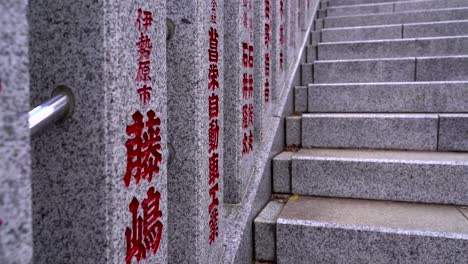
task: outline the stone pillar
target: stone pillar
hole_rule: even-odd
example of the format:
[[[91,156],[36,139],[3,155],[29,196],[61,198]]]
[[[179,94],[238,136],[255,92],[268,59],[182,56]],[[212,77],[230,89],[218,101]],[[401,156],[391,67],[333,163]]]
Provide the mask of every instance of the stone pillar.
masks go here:
[[[31,203],[30,160],[30,142],[28,125],[29,97],[28,41],[27,0],[5,0],[0,2],[0,149],[1,153],[0,158],[0,263],[6,264],[21,263],[31,263],[32,252]]]
[[[157,263],[167,263],[168,214],[166,185],[167,177],[166,66],[166,9],[165,0],[143,1],[65,0],[61,1],[39,0],[29,2],[31,72],[31,87],[32,103],[37,104],[49,97],[52,89],[58,85],[66,85],[75,93],[76,105],[73,116],[68,121],[50,128],[32,139],[33,157],[32,173],[33,197],[34,263]]]
[[[269,115],[272,109],[272,96],[271,92],[272,88],[272,35],[273,29],[272,20],[272,0],[255,0],[254,7],[254,62],[254,132],[254,141],[258,142],[262,142],[264,133],[263,128],[265,124],[266,120],[265,116]]]
[[[256,144],[255,137],[254,120],[255,105],[254,92],[254,84],[259,82],[255,81],[254,69],[255,55],[254,46],[254,0],[244,0],[242,1],[227,1],[225,7],[226,13],[225,28],[226,32],[225,36],[226,66],[224,73],[225,77],[225,115],[226,125],[224,130],[225,134],[225,164],[224,168],[225,176],[225,202],[234,204],[240,202],[247,183],[253,172],[254,155]]]
[[[287,22],[286,31],[287,38],[286,59],[286,65],[287,73],[291,73],[295,62],[297,57],[297,50],[300,45],[298,35],[298,2],[301,0],[286,0],[286,11],[285,9],[286,17],[286,24]],[[291,76],[287,76],[288,79]]]
[[[287,46],[286,23],[286,0],[279,0],[277,1],[271,1],[273,25],[272,40],[272,55],[271,59],[272,75],[272,100],[276,101],[280,99],[281,93],[285,86],[286,74],[286,50]]]
[[[176,25],[175,37],[168,45],[168,95],[169,139],[175,150],[175,159],[169,168],[168,186],[169,190],[169,263],[218,263],[223,253],[223,229],[220,218],[222,214],[223,194],[223,96],[224,87],[223,74],[224,69],[223,42],[223,0],[168,0],[168,16]]]
[[[266,80],[265,69],[265,38],[266,34],[265,25],[265,0],[253,0],[253,26],[254,30],[253,53],[254,64],[253,75],[254,76],[253,81],[253,105],[254,113],[253,111],[254,133],[254,142],[258,143],[262,142],[263,124],[265,121],[263,117],[267,109],[269,101],[269,93],[267,98],[265,95],[265,84]]]
[[[311,13],[314,7],[313,6],[313,5],[315,1],[311,0],[301,0],[301,11],[303,15],[301,15],[302,20],[301,21],[301,27],[302,31],[306,31],[307,30],[310,23],[313,18],[313,16]]]

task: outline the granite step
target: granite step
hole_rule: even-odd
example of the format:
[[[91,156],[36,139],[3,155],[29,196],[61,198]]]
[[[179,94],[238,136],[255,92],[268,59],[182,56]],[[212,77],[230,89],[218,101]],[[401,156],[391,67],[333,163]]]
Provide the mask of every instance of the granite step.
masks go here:
[[[369,26],[347,27],[324,29],[319,34],[315,33],[315,38],[320,37],[320,39],[316,42],[332,42],[355,41],[375,40],[396,39],[430,37],[459,36],[468,35],[468,20],[452,20],[450,21],[435,22],[413,23],[385,25]]]
[[[269,202],[256,218],[255,217],[254,224],[254,246],[255,260],[260,261],[274,262],[276,259],[276,245],[275,241],[276,229],[276,222],[279,215],[285,203],[273,200]]]
[[[285,264],[334,263],[338,264],[361,263],[386,264],[390,263],[409,264],[448,263],[467,263],[468,257],[468,212],[465,208],[453,206],[420,204],[346,199],[307,197],[301,196],[297,199],[290,199],[283,208],[277,220],[276,227],[276,242],[277,264]]]
[[[468,151],[468,114],[418,114],[396,113],[389,114],[373,113],[331,113],[317,114],[313,113],[300,116],[286,117],[286,142],[288,146],[294,145],[306,148],[348,148],[402,150],[445,151]]]
[[[423,0],[421,1],[390,2],[372,4],[350,5],[345,6],[329,7],[326,10],[326,16],[329,17],[345,16],[356,15],[371,14],[390,13],[412,11],[418,11],[436,9],[457,8],[464,7],[468,7],[468,0],[452,0],[448,1],[432,0]]]
[[[437,150],[438,130],[438,115],[433,114],[335,114],[303,114],[300,123],[300,142],[302,147],[307,148],[348,148],[371,149],[416,150],[422,150],[433,151]],[[287,137],[292,138],[297,138],[297,131],[287,126]]]
[[[453,36],[468,35],[468,20],[460,20],[456,21],[447,21],[428,23],[420,23],[404,24],[403,27],[402,34],[404,38],[420,38],[424,37],[447,36]]]
[[[396,151],[360,150],[348,149],[303,149],[291,155],[291,167],[290,171],[291,193],[306,195],[382,200],[447,204],[468,205],[468,184],[463,184],[468,182],[468,153],[444,152]],[[284,174],[284,169],[277,166],[273,168]],[[282,175],[278,178],[286,177]]]
[[[313,68],[313,72],[308,79],[303,78],[302,83],[304,85],[310,83],[356,83],[379,82],[400,82],[423,81],[459,81],[468,80],[468,56],[439,56],[433,57],[399,58],[362,59],[356,60],[321,60],[315,61]]]
[[[452,8],[450,9],[440,9],[420,11],[401,12],[397,13],[373,14],[351,16],[333,17],[328,17],[323,19],[323,27],[326,28],[349,27],[396,24],[414,23],[429,22],[436,22],[454,20],[468,20],[468,8]]]
[[[393,58],[412,57],[435,56],[468,55],[468,36],[462,36],[458,37],[446,37],[428,38],[410,39],[388,40],[357,41],[353,42],[342,42],[320,43],[317,47],[317,52],[318,60],[334,60],[357,59],[380,58]]]
[[[358,5],[373,4],[383,3],[398,2],[409,2],[413,0],[328,0],[330,1],[325,1],[326,5],[327,6],[331,7],[340,6]]]
[[[306,87],[296,87],[295,92],[299,94],[295,97],[295,109],[300,112],[319,113],[393,113],[468,113],[468,82],[462,82],[455,81],[451,82],[417,82],[395,83],[361,83],[355,84],[351,83],[335,84],[313,84]]]

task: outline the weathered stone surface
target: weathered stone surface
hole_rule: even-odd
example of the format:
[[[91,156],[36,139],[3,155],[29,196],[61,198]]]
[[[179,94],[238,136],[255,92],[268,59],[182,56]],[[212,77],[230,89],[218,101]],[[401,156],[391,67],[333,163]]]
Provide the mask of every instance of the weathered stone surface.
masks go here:
[[[356,198],[379,200],[450,204],[468,204],[468,185],[459,183],[468,182],[468,155],[463,153],[417,152],[360,150],[311,149],[313,150],[302,150],[294,154],[292,158],[291,181],[292,193],[317,196]]]
[[[357,16],[337,17],[333,17],[324,19],[324,24],[325,28],[347,27],[356,26],[384,25],[389,24],[415,23],[426,22],[433,22],[451,20],[461,20],[468,19],[468,8],[454,8],[452,9],[446,9],[422,11],[416,11],[386,14],[364,15]]]
[[[313,73],[314,64],[312,63],[303,63],[305,64],[301,64],[301,80],[300,84],[304,86],[306,86],[313,83],[314,82]]]
[[[224,101],[225,123],[230,125],[224,127],[224,135],[225,160],[224,164],[225,182],[225,188],[224,197],[226,203],[239,203],[244,189],[253,172],[255,151],[259,143],[256,139],[254,127],[254,112],[257,111],[257,107],[254,103],[254,84],[256,78],[254,74],[254,32],[253,28],[254,18],[254,0],[247,1],[238,1],[226,2],[225,9],[226,11],[224,23],[225,33],[225,68],[224,72],[225,86],[230,88],[224,90]]]
[[[313,31],[315,32],[311,32],[309,36],[309,41],[310,39],[309,44],[312,45],[317,45],[320,41],[321,43],[321,37],[322,31]]]
[[[294,89],[294,111],[297,112],[307,112],[308,106],[308,89],[310,89],[306,86],[296,86]]]
[[[372,4],[384,3],[391,2],[399,2],[412,1],[410,0],[328,0],[330,1],[327,1],[329,7],[340,6],[357,5]]]
[[[461,151],[468,152],[468,114],[447,114],[439,116],[440,120],[439,125],[439,133],[438,150],[443,151]]]
[[[459,81],[468,80],[468,56],[448,56],[444,57],[429,57],[417,58],[417,62],[416,81]]]
[[[384,3],[382,4],[371,4],[365,5],[347,6],[343,6],[331,7],[327,9],[327,17],[345,16],[352,15],[370,14],[387,13],[392,13],[393,9],[394,3]]]
[[[281,211],[285,204],[277,201],[270,201],[261,212],[254,220],[254,227],[255,249],[255,259],[258,261],[276,261],[276,221]]]
[[[415,75],[415,58],[398,58],[396,59],[374,59],[352,60],[319,61],[314,62],[314,83],[353,83],[376,82],[401,82],[414,81]]]
[[[0,263],[9,264],[24,264],[32,263],[33,247],[32,213],[31,209],[32,205],[31,172],[30,140],[28,122],[28,111],[30,110],[29,97],[30,76],[29,72],[28,41],[27,1],[0,1],[0,149],[1,153],[0,160]]]
[[[429,1],[414,1],[396,2],[394,5],[394,12],[401,12],[417,10],[425,10],[438,9],[455,8],[466,7],[468,6],[468,2],[464,0],[456,0],[444,1],[433,0]]]
[[[66,0],[62,1],[30,1],[28,7],[31,86],[31,99],[33,106],[42,103],[56,86],[63,84],[71,88],[75,95],[76,107],[73,116],[64,123],[52,126],[42,133],[32,138],[32,160],[34,263],[123,263],[128,259],[136,262],[136,256],[131,254],[133,246],[137,242],[135,222],[137,215],[151,222],[143,213],[143,200],[149,201],[154,214],[160,211],[161,215],[154,215],[154,235],[162,235],[156,255],[147,245],[145,249],[146,262],[167,263],[168,216],[167,197],[167,156],[166,63],[166,35],[166,1],[139,2],[125,1]],[[142,34],[150,39],[152,50],[148,53],[147,48],[137,47]],[[137,92],[146,85],[151,86],[150,95]],[[151,145],[151,154],[145,154],[142,144]],[[149,75],[144,65],[150,65]],[[150,159],[149,163],[144,161],[144,157]],[[138,70],[141,61],[142,71]]]
[[[353,84],[318,84],[310,85],[308,91],[308,112],[357,112],[382,113],[386,112],[415,113],[435,113],[468,112],[468,82],[404,82],[402,83],[383,83]]]
[[[285,4],[286,0],[280,0],[274,1],[270,1],[272,12],[273,23],[272,42],[272,55],[271,59],[272,75],[272,101],[279,101],[282,91],[286,84],[285,58],[286,50],[286,45],[288,37],[285,33],[286,21]]]
[[[169,168],[169,221],[169,263],[216,263],[223,253],[225,230],[221,216],[223,210],[224,174],[223,168],[224,160],[224,107],[226,87],[223,74],[225,68],[224,27],[224,1],[220,0],[212,1],[168,0],[168,16],[176,25],[175,37],[168,45],[168,77],[169,139],[175,149],[175,158]]]
[[[275,157],[274,157],[272,162],[273,164],[273,191],[276,193],[291,193],[291,170],[290,172],[291,166],[291,158],[293,154],[292,152],[286,152],[281,153]]]
[[[302,114],[302,146],[306,148],[311,147],[340,148],[361,148],[384,149],[419,150],[436,150],[437,146],[437,136],[438,116],[427,114]]]
[[[285,59],[285,68],[289,74],[291,71],[293,66],[298,58],[298,47],[301,45],[300,40],[300,28],[297,26],[299,25],[298,0],[285,0],[285,8],[286,20],[285,35],[287,36],[286,40]]]
[[[440,36],[460,36],[468,34],[468,20],[462,20],[460,21],[449,21],[435,22],[419,23],[407,24],[403,25],[403,33],[405,38],[435,37]]]
[[[396,58],[416,56],[416,40],[388,40],[384,41],[378,40],[373,41],[350,42],[330,43],[322,43],[318,45],[318,60],[332,60],[359,59],[386,58]]]
[[[302,133],[301,124],[301,116],[291,116],[286,118],[286,145],[289,146],[301,146],[301,131]]]
[[[317,46],[310,45],[306,47],[306,51],[307,55],[306,59],[306,63],[313,63],[317,58],[316,56]]]
[[[350,59],[385,58],[396,58],[422,56],[434,56],[457,55],[463,55],[468,54],[468,37],[440,37],[436,38],[412,39],[386,40],[380,40],[353,42],[325,43],[318,44],[318,59],[323,60]]]
[[[383,25],[381,26],[374,26],[354,27],[332,28],[328,29],[324,29],[321,33],[322,41],[325,42],[353,41],[364,40],[391,39],[398,39],[402,38],[402,25]]]
[[[282,211],[277,223],[277,260],[278,264],[295,263],[376,263],[380,264],[387,263],[421,264],[426,263],[463,263],[468,257],[468,221],[454,206],[447,206],[389,202],[326,198],[311,198],[301,197],[297,200],[288,202]]]

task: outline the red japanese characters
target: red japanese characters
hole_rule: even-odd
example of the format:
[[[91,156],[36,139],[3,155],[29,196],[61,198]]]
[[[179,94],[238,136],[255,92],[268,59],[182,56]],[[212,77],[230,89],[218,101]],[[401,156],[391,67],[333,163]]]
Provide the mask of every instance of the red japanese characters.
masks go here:
[[[242,131],[243,135],[241,139],[242,149],[242,154],[243,156],[247,155],[253,151],[254,143],[253,145],[254,111],[253,97],[254,95],[254,78],[253,74],[254,62],[253,29],[253,7],[252,0],[243,0],[243,15],[244,21],[243,25],[245,34],[242,38],[241,46],[242,50],[242,65],[241,69],[242,79],[242,114]]]
[[[147,254],[152,253],[156,255],[160,244],[163,230],[163,223],[158,219],[162,218],[163,213],[159,210],[160,200],[160,193],[155,191],[155,187],[151,187],[147,192],[147,196],[143,201],[141,205],[143,212],[143,216],[137,214],[141,203],[134,197],[129,206],[129,210],[132,215],[132,228],[127,227],[125,231],[126,243],[126,263],[130,263],[134,257],[138,261],[147,258]]]
[[[270,5],[270,0],[265,0],[265,41],[264,39],[265,49],[264,62],[265,72],[264,95],[264,100],[267,105],[270,101],[270,66],[271,44],[271,30]]]
[[[142,114],[138,111],[132,116],[134,123],[131,125],[127,126],[126,132],[129,137],[126,143],[127,153],[127,169],[124,178],[125,187],[129,187],[132,176],[135,180],[135,184],[139,184],[141,178],[145,179],[149,182],[151,182],[154,174],[159,173],[159,164],[162,160],[161,147],[160,127],[161,122],[152,109],[147,114],[147,120],[144,122]]]
[[[136,43],[137,50],[139,54],[138,61],[138,68],[135,80],[141,87],[136,91],[139,95],[139,99],[141,104],[146,105],[151,101],[151,95],[152,87],[145,84],[153,79],[151,79],[151,63],[150,59],[152,48],[151,40],[147,33],[153,22],[152,12],[140,9],[138,11],[138,15],[137,19],[135,23],[137,25],[138,31],[140,34],[139,40]]]
[[[280,63],[280,67],[283,72],[284,70],[284,56],[285,36],[285,22],[284,5],[285,1],[284,0],[280,0],[280,27],[279,31],[280,47],[280,55],[279,53],[280,59],[279,57]]]
[[[290,30],[289,31],[289,46],[292,47],[296,47],[296,40],[295,35],[296,31],[294,21],[295,23],[294,19],[296,19],[297,11],[292,5],[293,5],[293,3],[292,1],[289,3],[290,5],[289,11],[290,9],[289,26]]]
[[[211,25],[208,34],[208,60],[209,64],[208,73],[208,87],[209,92],[207,109],[209,121],[208,130],[208,164],[209,171],[208,176],[209,194],[211,202],[208,207],[208,211],[210,219],[208,223],[210,230],[208,241],[210,245],[213,245],[216,241],[219,235],[218,218],[219,220],[219,204],[218,193],[219,189],[218,185],[219,173],[219,152],[220,134],[221,130],[219,117],[220,109],[219,99],[221,95],[220,84],[218,80],[219,76],[218,64],[219,62],[219,35],[217,29],[217,0],[211,0]]]
[[[153,183],[153,178],[159,174],[162,160],[161,131],[161,120],[155,111],[150,109],[145,114],[137,110],[132,115],[132,123],[126,127],[127,140],[125,144],[127,152],[127,160],[126,171],[123,179],[125,187],[129,188],[132,183],[139,185],[142,179],[149,183]],[[125,229],[126,247],[126,263],[132,263],[133,258],[138,262],[143,259],[147,259],[150,254],[156,255],[163,235],[163,213],[160,209],[161,194],[152,185],[147,191],[146,196],[141,202],[135,195],[130,202],[128,209],[131,215],[131,225]],[[135,82],[137,86],[136,90],[141,107],[151,104],[152,86],[153,80],[151,74],[151,56],[153,48],[150,35],[153,22],[153,12],[139,8],[137,12],[137,18],[135,23],[138,33],[138,38],[136,42],[137,62]]]

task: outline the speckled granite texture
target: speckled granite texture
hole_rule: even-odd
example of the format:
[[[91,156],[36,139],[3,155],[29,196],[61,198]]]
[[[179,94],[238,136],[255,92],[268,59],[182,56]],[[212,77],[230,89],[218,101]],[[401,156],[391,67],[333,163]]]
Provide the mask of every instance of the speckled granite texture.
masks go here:
[[[230,264],[234,263],[239,264],[250,263],[254,257],[253,229],[252,222],[254,219],[271,198],[272,188],[272,159],[279,153],[284,150],[285,144],[285,122],[284,117],[290,115],[294,110],[294,100],[293,87],[299,84],[300,79],[299,66],[299,61],[297,61],[291,72],[287,75],[293,76],[287,80],[287,85],[279,87],[279,91],[283,91],[281,95],[275,103],[276,105],[273,110],[272,116],[267,116],[265,131],[269,131],[265,134],[264,143],[259,150],[256,158],[255,171],[249,183],[244,190],[244,195],[241,204],[226,206],[223,220],[226,224],[226,250],[222,262],[224,264]],[[304,38],[301,43],[301,50],[302,54],[308,41]],[[311,13],[314,14],[319,2],[315,2],[314,7]],[[306,35],[310,33],[310,27]]]
[[[286,41],[285,68],[290,75],[292,70],[298,56],[298,49],[300,45],[299,40],[300,33],[298,31],[300,30],[298,21],[299,17],[298,8],[298,0],[285,0],[285,7],[286,21],[287,25],[285,29],[285,35],[287,36]]]
[[[246,128],[243,124],[243,118],[244,106],[253,105],[253,112],[257,111],[258,104],[253,103],[255,99],[248,96],[244,98],[243,90],[244,86],[244,76],[249,78],[249,74],[253,79],[253,83],[257,83],[253,68],[244,66],[244,61],[250,65],[250,57],[253,56],[253,62],[255,68],[255,46],[252,53],[244,52],[243,45],[245,43],[249,46],[254,45],[254,29],[250,30],[250,21],[254,21],[255,0],[247,1],[227,1],[225,7],[226,13],[224,22],[225,32],[225,67],[224,71],[225,81],[224,105],[225,121],[228,125],[224,127],[224,153],[225,157],[224,168],[224,198],[226,203],[235,204],[241,202],[243,192],[254,172],[254,167],[255,157],[259,143],[255,135],[256,131],[249,124]],[[253,150],[243,154],[243,140],[245,136],[249,136],[251,131],[253,134]]]
[[[438,149],[442,151],[461,151],[468,152],[468,114],[448,114],[446,115],[439,115],[439,132]]]
[[[286,145],[289,146],[301,146],[301,132],[302,130],[301,125],[302,117],[300,116],[291,116],[286,118]]]
[[[88,0],[79,1],[69,0],[61,1],[42,0],[29,2],[31,74],[31,92],[33,104],[38,104],[47,99],[55,86],[63,84],[72,88],[76,98],[76,108],[72,118],[61,124],[53,126],[32,139],[33,220],[34,218],[34,263],[124,263],[126,256],[126,227],[132,228],[132,215],[128,209],[133,196],[142,202],[150,185],[161,193],[159,208],[163,215],[160,219],[164,227],[162,237],[157,254],[150,253],[141,263],[167,263],[167,197],[166,186],[167,174],[166,163],[168,155],[166,144],[167,133],[166,116],[166,67],[164,62],[166,58],[166,13],[165,1],[153,1],[149,2]],[[138,111],[145,114],[151,108],[161,120],[160,130],[162,160],[159,173],[154,175],[151,183],[144,179],[137,185],[133,178],[128,189],[123,180],[126,171],[127,151],[125,144],[127,140],[126,127],[132,124],[132,114]],[[153,22],[147,31],[153,48],[149,58],[151,62],[151,74],[152,99],[146,107],[140,104],[135,77],[138,70],[138,51],[135,45],[140,36],[136,23],[139,8],[152,11]],[[140,206],[139,216],[143,212]]]
[[[308,112],[345,112],[378,113],[393,112],[416,113],[436,113],[465,112],[468,101],[468,82],[405,82],[401,83],[333,84],[315,84],[308,87]]]
[[[286,21],[286,15],[283,10],[283,14],[282,15],[281,10],[280,4],[285,2],[287,0],[279,0],[275,1],[271,0],[270,2],[271,6],[272,18],[272,39],[271,37],[272,45],[271,70],[272,76],[272,83],[271,96],[272,100],[276,101],[281,95],[282,90],[285,85],[285,79],[284,60],[285,46],[281,40],[288,37],[284,33],[284,28]],[[284,5],[283,8],[284,11]]]
[[[468,184],[460,184],[468,181],[468,154],[464,153],[436,152],[418,152],[339,149],[309,149],[294,153],[292,160],[291,179],[292,193],[303,195],[383,200],[431,203],[468,205]]]
[[[32,214],[31,210],[30,151],[30,142],[28,125],[29,97],[28,41],[27,0],[7,0],[0,2],[0,149],[1,153],[0,158],[0,264],[27,264],[32,262]]]
[[[218,124],[221,128],[218,149],[219,173],[217,198],[219,202],[219,235],[214,244],[210,246],[209,240],[210,234],[210,221],[209,208],[211,201],[209,181],[208,128],[208,96],[212,94],[208,87],[208,69],[210,65],[208,59],[210,21],[212,12],[211,1],[168,0],[168,17],[175,22],[176,28],[173,40],[168,43],[168,95],[169,141],[173,144],[175,151],[175,159],[169,168],[168,186],[169,190],[169,263],[219,263],[223,250],[225,228],[221,220],[223,209],[223,151],[223,131],[223,97],[219,102]],[[219,59],[218,64],[220,91],[221,95],[225,88],[222,76],[224,61],[224,42],[223,13],[224,5],[222,0],[217,0],[217,13],[218,49]]]
[[[296,263],[300,264],[317,263],[383,263],[425,264],[430,263],[465,263],[468,258],[468,221],[457,208],[450,206],[416,204],[328,198],[315,198],[301,197],[295,201],[289,200],[280,215],[277,224],[277,246],[278,264]]]
[[[335,148],[361,148],[384,149],[417,150],[437,150],[438,115],[429,114],[304,114],[302,117],[302,146],[306,148],[314,147]]]
[[[254,134],[255,142],[261,143],[263,139],[263,128],[266,120],[263,116],[269,114],[271,105],[271,97],[269,93],[267,98],[265,92],[265,84],[268,83],[268,89],[270,89],[271,81],[270,56],[271,58],[271,31],[272,27],[266,25],[271,25],[269,19],[267,19],[265,8],[267,3],[269,8],[269,16],[271,19],[271,4],[272,0],[254,0],[254,13],[253,11],[254,19],[254,68],[254,102],[255,106],[254,111],[254,128],[255,132]],[[269,36],[268,46],[266,36]],[[266,59],[268,56],[268,62]],[[266,74],[268,70],[268,75]]]
[[[273,190],[276,193],[283,193],[287,194],[291,193],[291,159],[293,155],[293,152],[289,152],[285,151],[273,158],[272,162],[273,164],[272,172]]]
[[[260,261],[276,261],[276,222],[279,215],[285,203],[280,202],[276,201],[270,201],[265,207],[259,215],[254,221],[254,232],[255,260]]]

